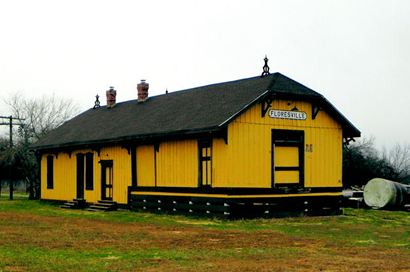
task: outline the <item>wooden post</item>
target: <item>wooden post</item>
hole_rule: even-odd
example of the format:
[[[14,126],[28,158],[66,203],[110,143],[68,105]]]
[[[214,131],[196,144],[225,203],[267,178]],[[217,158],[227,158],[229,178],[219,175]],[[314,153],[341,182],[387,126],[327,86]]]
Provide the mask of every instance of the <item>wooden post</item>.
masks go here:
[[[9,171],[9,185],[10,191],[9,196],[10,200],[13,200],[13,190],[14,190],[12,174],[12,162],[10,162]],[[12,151],[13,145],[13,136],[12,138],[13,132],[12,134],[13,119],[11,115],[9,118],[9,124],[10,134],[9,141],[10,147],[10,151]]]
[[[9,116],[0,116],[0,118],[2,122],[0,122],[0,125],[5,125],[9,126],[10,133],[9,138],[10,152],[11,152],[13,145],[13,130],[12,132],[13,125],[21,125],[21,123],[13,123],[13,120],[22,121],[26,120],[24,118],[20,118],[12,117],[12,115]],[[9,171],[9,178],[10,196],[10,200],[13,200],[13,195],[14,185],[12,177],[12,167],[10,162]],[[0,181],[0,197],[1,195],[1,179]],[[9,121],[8,122],[4,122],[3,120],[5,119]]]

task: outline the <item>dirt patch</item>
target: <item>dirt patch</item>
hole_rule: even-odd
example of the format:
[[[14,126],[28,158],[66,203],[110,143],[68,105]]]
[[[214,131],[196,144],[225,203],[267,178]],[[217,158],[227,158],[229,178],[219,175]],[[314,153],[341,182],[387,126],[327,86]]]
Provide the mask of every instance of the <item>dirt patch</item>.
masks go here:
[[[0,219],[2,235],[7,234],[7,239],[1,239],[0,244],[30,243],[34,246],[41,246],[47,248],[69,247],[85,249],[111,246],[118,249],[151,248],[172,249],[176,247],[183,249],[190,249],[205,248],[209,249],[228,248],[250,248],[288,246],[298,246],[305,244],[310,246],[317,242],[295,238],[291,240],[285,235],[271,231],[247,232],[232,230],[212,230],[197,226],[171,227],[137,223],[123,223],[86,219],[38,216],[27,214],[16,214],[0,213]],[[81,239],[82,243],[77,243],[77,239]],[[25,224],[18,224],[18,222],[25,222]]]
[[[66,249],[86,251],[97,251],[101,249],[109,248],[117,252],[129,252],[145,250],[163,250],[188,252],[188,260],[170,261],[163,257],[148,256],[143,258],[144,266],[127,266],[127,260],[117,256],[105,256],[100,259],[118,266],[122,264],[128,268],[122,270],[147,271],[410,271],[410,250],[390,249],[372,246],[362,247],[336,243],[322,239],[308,239],[291,236],[268,230],[247,232],[238,230],[213,230],[199,225],[177,226],[156,225],[145,223],[122,223],[91,219],[43,216],[21,213],[15,214],[4,212],[0,214],[0,246],[12,247],[18,245],[43,248],[45,250]],[[4,271],[25,271],[25,267],[17,266],[5,266]]]

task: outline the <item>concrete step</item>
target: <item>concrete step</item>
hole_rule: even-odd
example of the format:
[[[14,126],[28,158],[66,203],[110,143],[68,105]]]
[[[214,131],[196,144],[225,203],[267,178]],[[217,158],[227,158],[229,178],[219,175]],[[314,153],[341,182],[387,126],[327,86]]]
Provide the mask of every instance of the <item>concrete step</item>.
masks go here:
[[[117,204],[115,203],[103,203],[99,202],[93,205],[96,205],[106,207],[117,207]]]
[[[90,206],[89,207],[89,208],[96,209],[105,210],[107,210],[113,207],[109,206],[105,206],[97,205],[92,205]]]
[[[93,211],[112,211],[117,210],[118,206],[116,202],[103,200],[104,201],[97,201],[99,202],[89,206],[88,210]]]
[[[65,203],[60,206],[61,208],[72,209],[79,209],[86,208],[87,205],[85,200],[80,200],[73,199],[75,200],[71,201]]]
[[[115,204],[116,206],[117,202],[110,200],[99,200],[98,203],[111,204]]]

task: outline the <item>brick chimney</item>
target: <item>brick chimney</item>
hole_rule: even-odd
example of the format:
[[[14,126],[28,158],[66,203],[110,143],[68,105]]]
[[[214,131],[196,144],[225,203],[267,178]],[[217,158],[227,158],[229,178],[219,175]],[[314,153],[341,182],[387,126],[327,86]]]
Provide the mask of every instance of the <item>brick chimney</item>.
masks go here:
[[[107,104],[107,108],[111,108],[115,106],[116,102],[116,90],[114,90],[114,87],[110,87],[110,89],[106,91]]]
[[[147,100],[148,98],[148,94],[149,84],[144,81],[146,80],[141,80],[141,82],[137,85],[138,95],[138,102],[142,102],[141,103]]]

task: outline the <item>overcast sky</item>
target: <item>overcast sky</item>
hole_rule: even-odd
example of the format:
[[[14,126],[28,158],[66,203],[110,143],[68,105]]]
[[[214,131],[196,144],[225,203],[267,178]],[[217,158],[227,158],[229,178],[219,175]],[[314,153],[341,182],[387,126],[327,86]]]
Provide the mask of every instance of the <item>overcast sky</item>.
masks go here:
[[[150,95],[161,94],[167,89],[171,92],[182,89],[259,75],[262,71],[264,55],[268,55],[271,72],[280,72],[324,95],[367,137],[375,136],[378,146],[390,146],[395,143],[410,143],[410,1],[361,1],[357,0],[347,1],[221,1],[120,1],[85,0],[77,1],[37,1],[0,0],[0,97],[5,98],[17,92],[27,97],[37,97],[54,94],[74,100],[82,110],[92,107],[97,93],[105,105],[105,91],[112,85],[117,91],[117,101],[137,99],[136,85],[144,78],[150,85]],[[0,115],[9,115],[8,108],[0,104]]]

